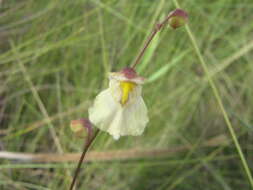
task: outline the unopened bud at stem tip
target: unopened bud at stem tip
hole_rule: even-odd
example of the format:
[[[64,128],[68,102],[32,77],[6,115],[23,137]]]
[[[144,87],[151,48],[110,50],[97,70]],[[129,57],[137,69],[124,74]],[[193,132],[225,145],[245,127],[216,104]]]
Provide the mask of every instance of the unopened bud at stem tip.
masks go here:
[[[92,132],[92,126],[91,122],[87,119],[83,118],[75,120],[73,120],[71,121],[70,126],[71,130],[75,133],[76,136],[81,138],[86,137],[91,138]]]
[[[188,20],[188,13],[185,11],[181,9],[177,9],[173,11],[169,14],[169,18],[168,22],[170,26],[174,29],[178,28],[186,24]]]

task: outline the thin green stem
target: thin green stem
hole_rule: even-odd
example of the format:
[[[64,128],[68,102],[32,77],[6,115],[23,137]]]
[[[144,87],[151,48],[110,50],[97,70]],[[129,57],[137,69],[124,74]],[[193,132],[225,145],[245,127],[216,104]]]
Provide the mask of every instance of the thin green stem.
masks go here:
[[[189,26],[187,24],[186,29],[188,34],[194,48],[202,66],[204,71],[205,72],[210,85],[216,99],[223,115],[223,116],[228,128],[234,143],[240,158],[245,171],[247,175],[249,181],[252,187],[253,187],[253,180],[252,175],[244,155],[242,151],[241,147],[238,141],[234,130],[228,116],[223,104],[217,88],[211,76],[206,63],[202,55],[198,46],[195,38]],[[176,7],[180,8],[179,4],[178,4],[177,0],[173,0]]]

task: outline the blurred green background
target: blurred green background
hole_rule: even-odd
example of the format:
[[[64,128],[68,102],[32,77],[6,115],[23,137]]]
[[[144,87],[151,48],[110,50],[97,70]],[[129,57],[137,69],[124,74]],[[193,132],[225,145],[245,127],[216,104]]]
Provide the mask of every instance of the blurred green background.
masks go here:
[[[87,164],[78,178],[77,189],[120,190],[168,190],[172,189],[185,190],[234,190],[238,189],[247,190],[253,188],[249,181],[250,175],[245,172],[241,159],[230,134],[227,123],[224,119],[227,115],[242,149],[243,155],[247,161],[246,168],[253,170],[253,137],[252,133],[253,111],[253,91],[252,87],[253,75],[252,55],[253,43],[253,0],[197,0],[193,1],[177,0],[181,7],[189,13],[189,24],[190,32],[184,27],[174,30],[166,27],[156,36],[137,69],[138,73],[148,79],[143,88],[143,96],[149,110],[150,121],[143,135],[139,137],[122,137],[119,141],[115,141],[107,133],[101,132],[92,147],[92,151],[104,152],[115,150],[126,151],[126,158],[122,160],[113,158],[108,161],[92,161]],[[0,0],[0,150],[21,153],[50,153],[55,154],[62,153],[81,152],[83,140],[75,137],[69,127],[70,120],[87,117],[87,110],[98,93],[108,85],[107,75],[110,70],[116,71],[131,64],[156,23],[161,20],[172,10],[176,8],[177,1],[159,0],[72,0]],[[38,162],[0,159],[0,189],[6,190],[21,189],[45,190],[68,189],[76,164],[75,162]],[[147,157],[127,158],[127,150],[136,149],[150,151]],[[211,80],[215,84],[213,89],[201,63],[200,58],[202,56]],[[152,150],[167,150],[168,154],[156,157]],[[225,112],[221,112],[217,99],[221,101]],[[200,53],[194,47],[194,43],[198,45]],[[213,94],[216,88],[219,94]],[[195,38],[190,38],[191,33]]]

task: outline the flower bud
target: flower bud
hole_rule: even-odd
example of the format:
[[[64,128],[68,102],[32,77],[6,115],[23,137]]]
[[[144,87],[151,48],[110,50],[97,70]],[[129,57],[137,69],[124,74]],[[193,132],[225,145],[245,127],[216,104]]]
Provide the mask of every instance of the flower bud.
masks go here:
[[[92,126],[91,122],[87,119],[81,118],[83,119],[72,120],[70,124],[70,129],[71,127],[72,133],[73,131],[75,135],[80,138],[84,138],[86,137],[91,138],[92,132]]]
[[[188,19],[188,15],[187,12],[183,11],[185,10],[179,9],[175,9],[177,10],[172,11],[169,16],[169,20],[168,21],[170,26],[174,29],[178,28],[182,26],[187,23]]]

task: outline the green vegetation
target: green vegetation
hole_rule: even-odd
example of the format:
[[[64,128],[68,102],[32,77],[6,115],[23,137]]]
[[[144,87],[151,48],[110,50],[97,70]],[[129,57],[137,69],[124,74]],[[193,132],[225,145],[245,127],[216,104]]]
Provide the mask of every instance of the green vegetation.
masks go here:
[[[143,96],[149,109],[150,121],[143,135],[139,137],[123,137],[116,142],[107,133],[101,132],[92,147],[92,151],[104,151],[137,149],[146,151],[163,149],[172,150],[166,156],[156,157],[151,152],[149,156],[119,160],[114,155],[110,161],[92,161],[85,165],[77,180],[79,189],[118,190],[191,190],[221,190],[252,189],[250,169],[253,172],[253,134],[253,90],[252,85],[253,77],[252,54],[253,4],[252,0],[224,0],[206,1],[196,0],[194,1],[178,1],[181,7],[189,13],[189,28],[182,27],[176,30],[164,29],[156,36],[137,69],[138,73],[148,79],[143,88]],[[87,117],[87,110],[98,93],[108,85],[107,74],[110,70],[116,71],[132,63],[156,22],[164,18],[169,12],[177,7],[177,1],[158,0],[154,1],[144,0],[133,1],[121,0],[74,0],[0,0],[0,150],[5,151],[37,154],[42,153],[60,153],[82,152],[83,140],[75,137],[69,127],[70,120]],[[54,190],[58,189],[67,190],[76,165],[72,162],[23,162],[4,159],[0,158],[0,189],[7,190],[19,189]],[[233,128],[235,136],[238,140],[240,146],[235,147],[235,142],[230,133],[229,126]]]

